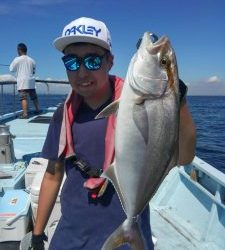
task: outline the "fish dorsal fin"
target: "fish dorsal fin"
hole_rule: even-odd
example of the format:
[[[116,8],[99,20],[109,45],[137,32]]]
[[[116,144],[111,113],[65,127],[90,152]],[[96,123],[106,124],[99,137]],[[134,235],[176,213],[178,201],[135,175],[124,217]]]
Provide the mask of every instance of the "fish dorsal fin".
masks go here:
[[[111,103],[102,110],[95,118],[96,119],[98,119],[108,117],[112,114],[116,113],[118,109],[120,100],[119,99]]]
[[[122,206],[126,214],[126,210],[125,201],[123,195],[122,195],[118,181],[116,177],[115,168],[115,162],[114,162],[102,173],[101,177],[109,179],[113,185],[118,195]]]

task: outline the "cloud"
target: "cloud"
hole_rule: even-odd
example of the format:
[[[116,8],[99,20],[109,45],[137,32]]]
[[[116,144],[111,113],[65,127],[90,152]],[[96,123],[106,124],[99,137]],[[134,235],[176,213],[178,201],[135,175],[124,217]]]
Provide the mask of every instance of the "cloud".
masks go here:
[[[221,82],[220,78],[217,76],[212,76],[208,78],[207,81],[209,83],[217,83]]]
[[[40,94],[61,94],[63,95],[68,94],[71,89],[71,86],[69,84],[51,83],[45,83],[37,82],[36,85],[37,93]],[[68,81],[68,79],[57,79],[57,81],[61,81],[59,80],[63,81],[61,82]],[[44,80],[56,80],[50,77],[49,77]],[[37,77],[35,78],[40,80],[39,77]]]
[[[195,82],[188,84],[188,95],[193,95],[218,96],[225,96],[225,81],[223,80],[219,77],[215,75],[205,79]]]
[[[0,75],[0,82],[15,82],[16,80],[16,79],[13,75],[7,74],[3,74],[5,75]]]
[[[36,87],[38,95],[39,94],[47,94],[51,95],[52,94],[61,94],[63,95],[68,94],[71,89],[71,88],[70,84],[51,83],[36,82]],[[16,81],[15,77],[9,74],[4,74],[6,75],[0,75],[0,82],[7,82],[8,84],[3,86],[3,94],[6,93],[13,94],[14,92],[14,90],[15,84],[12,84],[16,82]],[[57,81],[61,81],[64,82],[69,80],[67,79],[57,79]],[[49,77],[44,80],[54,80],[54,79]],[[40,79],[37,75],[36,79],[40,80]]]

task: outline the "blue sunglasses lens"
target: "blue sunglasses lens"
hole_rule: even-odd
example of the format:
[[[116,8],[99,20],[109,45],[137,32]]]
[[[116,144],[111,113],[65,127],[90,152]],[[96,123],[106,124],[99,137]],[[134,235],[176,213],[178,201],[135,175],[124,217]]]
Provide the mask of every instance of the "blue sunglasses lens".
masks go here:
[[[80,65],[79,60],[78,62],[77,58],[71,57],[65,57],[63,60],[65,66],[67,70],[71,71],[75,71],[79,69]]]
[[[69,55],[62,57],[62,59],[67,70],[72,71],[77,71],[82,63],[85,67],[87,69],[92,71],[97,70],[101,67],[102,63],[102,60],[104,56],[94,55],[88,55],[83,58],[80,58],[74,55]]]
[[[102,57],[98,56],[87,56],[89,57],[85,57],[83,61],[86,68],[90,70],[97,70],[101,67],[102,61]]]

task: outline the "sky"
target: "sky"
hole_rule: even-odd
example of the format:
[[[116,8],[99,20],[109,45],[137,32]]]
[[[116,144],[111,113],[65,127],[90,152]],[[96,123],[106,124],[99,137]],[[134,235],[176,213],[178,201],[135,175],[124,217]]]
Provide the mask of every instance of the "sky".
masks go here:
[[[115,74],[125,78],[128,65],[132,56],[135,52],[135,44],[145,31],[155,32],[158,36],[167,35],[175,51],[177,59],[179,72],[179,77],[189,86],[189,94],[194,95],[225,95],[225,0],[219,0],[138,0],[49,0],[1,0],[0,5],[0,75],[9,74],[8,67],[1,64],[9,64],[17,54],[16,47],[19,42],[24,42],[28,47],[28,55],[35,59],[37,66],[36,76],[40,79],[49,79],[66,80],[67,78],[64,67],[61,60],[62,54],[53,47],[52,43],[54,39],[60,36],[65,25],[71,21],[82,16],[91,17],[105,22],[111,33],[112,41],[112,49],[114,56],[114,64],[111,74]]]

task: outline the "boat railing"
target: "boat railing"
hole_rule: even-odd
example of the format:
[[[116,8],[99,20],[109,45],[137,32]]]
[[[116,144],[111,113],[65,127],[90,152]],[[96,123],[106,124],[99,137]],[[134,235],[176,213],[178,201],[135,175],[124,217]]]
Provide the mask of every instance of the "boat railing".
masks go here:
[[[15,112],[16,106],[16,99],[15,95],[16,91],[16,81],[6,81],[4,82],[0,82],[0,97],[1,95],[0,102],[0,117],[3,113],[4,115],[4,86],[7,86],[12,85],[13,87],[13,105],[12,109],[14,113]]]
[[[194,181],[204,193],[214,201],[217,205],[221,206],[224,210],[225,212],[225,174],[222,172],[196,156],[193,162],[193,163],[188,166],[186,166],[185,170],[192,181]]]
[[[0,81],[0,118],[4,113],[5,108],[4,97],[4,92],[5,94],[4,87],[7,86],[13,86],[13,89],[11,94],[13,95],[13,99],[12,103],[11,112],[14,113],[16,112],[16,81]],[[63,84],[68,85],[69,83],[68,81],[58,80],[46,80],[36,79],[35,82],[37,83],[44,84],[46,87],[47,92],[46,93],[46,104],[48,104],[49,103],[50,87],[51,84]],[[8,91],[7,92],[8,94]]]

